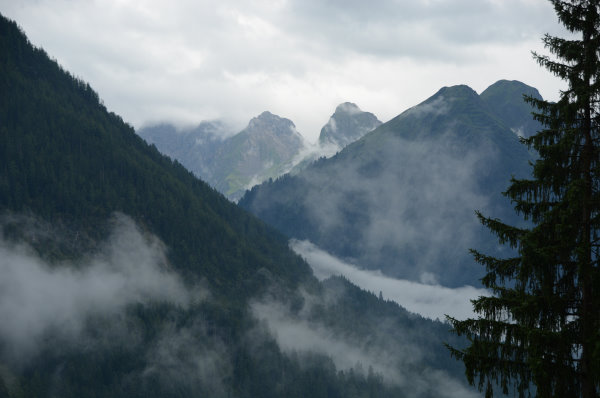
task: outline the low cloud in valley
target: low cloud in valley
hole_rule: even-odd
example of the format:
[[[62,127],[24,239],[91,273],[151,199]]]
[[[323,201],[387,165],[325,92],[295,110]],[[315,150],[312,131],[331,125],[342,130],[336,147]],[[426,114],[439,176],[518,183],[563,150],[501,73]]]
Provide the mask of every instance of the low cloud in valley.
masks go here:
[[[16,244],[5,239],[0,240],[0,318],[0,339],[4,353],[14,358],[26,358],[36,352],[49,334],[57,336],[63,341],[77,340],[83,332],[87,319],[113,317],[118,322],[130,304],[144,304],[156,301],[165,302],[184,307],[193,302],[203,299],[207,292],[203,289],[191,289],[185,286],[179,276],[169,268],[165,255],[165,247],[156,237],[143,233],[130,218],[119,214],[113,218],[112,233],[96,252],[84,257],[81,261],[52,264],[38,256],[31,247],[24,244]]]
[[[348,264],[320,249],[308,241],[291,240],[290,244],[293,250],[303,257],[311,266],[317,278],[323,280],[333,276],[343,275],[351,282],[364,289],[377,294],[381,292],[384,299],[393,301],[410,311],[432,319],[445,319],[445,315],[449,315],[458,319],[464,319],[475,316],[470,300],[480,296],[489,295],[488,291],[470,286],[451,288],[441,286],[432,279],[423,281],[423,283],[393,278],[383,275],[380,271],[364,270],[352,264]]]
[[[369,319],[378,323],[373,326],[373,334],[366,337],[357,335],[351,330],[342,330],[313,317],[313,308],[321,308],[317,312],[322,313],[324,305],[326,312],[337,303],[336,292],[328,292],[324,300],[301,290],[304,305],[299,309],[294,309],[287,303],[271,298],[264,298],[251,303],[251,313],[263,324],[285,354],[294,356],[302,362],[304,357],[309,358],[311,353],[330,357],[338,371],[353,371],[366,376],[369,369],[383,378],[385,384],[397,387],[410,393],[412,397],[433,396],[448,398],[472,398],[480,396],[469,388],[460,380],[441,369],[437,369],[435,363],[427,363],[426,357],[431,354],[431,347],[422,346],[423,338],[430,331],[412,330],[405,325],[399,325],[387,318]],[[440,345],[436,349],[443,348],[441,341],[431,340],[428,344]]]

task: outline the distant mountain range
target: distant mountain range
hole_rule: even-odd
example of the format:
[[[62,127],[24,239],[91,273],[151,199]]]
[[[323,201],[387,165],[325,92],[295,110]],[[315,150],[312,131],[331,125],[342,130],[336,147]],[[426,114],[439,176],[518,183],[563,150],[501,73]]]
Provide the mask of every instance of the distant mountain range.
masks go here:
[[[495,238],[480,226],[474,214],[475,209],[511,222],[519,222],[507,200],[501,195],[512,175],[523,177],[530,174],[529,162],[534,157],[519,141],[519,135],[528,136],[540,126],[530,121],[532,109],[523,103],[523,93],[540,98],[536,89],[515,81],[498,81],[479,95],[467,86],[444,87],[426,101],[404,112],[348,146],[332,158],[320,160],[293,176],[288,175],[255,187],[240,200],[239,204],[292,238],[309,240],[321,248],[363,268],[380,270],[391,276],[458,287],[464,284],[478,285],[484,269],[472,260],[468,248],[476,248],[494,255],[499,250]]]
[[[180,162],[188,169],[233,201],[239,200],[246,190],[264,181],[275,178],[289,172],[295,173],[320,157],[329,157],[382,123],[371,113],[361,111],[354,103],[343,103],[338,106],[326,125],[322,129],[317,146],[309,145],[297,131],[293,122],[266,111],[251,120],[246,128],[234,135],[228,132],[221,122],[203,122],[195,128],[178,130],[173,125],[163,124],[148,126],[138,130],[138,134],[148,142],[156,145],[161,152]]]

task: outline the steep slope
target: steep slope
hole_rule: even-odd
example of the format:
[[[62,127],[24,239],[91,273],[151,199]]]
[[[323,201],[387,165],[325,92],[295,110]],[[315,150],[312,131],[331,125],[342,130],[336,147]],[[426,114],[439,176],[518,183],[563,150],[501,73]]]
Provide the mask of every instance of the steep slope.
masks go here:
[[[493,84],[480,94],[481,99],[494,111],[509,128],[520,136],[528,137],[540,130],[542,124],[534,120],[531,113],[535,110],[531,105],[523,100],[523,96],[530,96],[537,99],[542,98],[538,90],[518,81],[501,80]]]
[[[181,166],[160,155],[156,149],[148,146],[116,115],[108,112],[100,103],[97,95],[88,85],[69,76],[50,60],[42,50],[30,50],[11,28],[4,26],[2,68],[2,122],[0,126],[2,170],[0,185],[0,207],[20,212],[32,211],[49,220],[78,220],[84,225],[107,219],[115,211],[123,212],[146,225],[152,233],[159,235],[172,250],[172,262],[180,269],[188,271],[200,270],[214,284],[235,288],[257,269],[265,267],[276,274],[297,276],[301,273],[309,274],[307,266],[289,254],[284,240],[227,201]]]
[[[355,104],[347,102],[337,106],[334,113],[330,118],[328,122],[321,130],[318,143],[322,146],[326,146],[330,145],[335,147],[339,150],[360,138],[382,124],[371,112],[364,112]]]
[[[475,208],[495,216],[514,218],[505,199],[498,194],[505,189],[511,174],[526,175],[530,156],[515,134],[508,129],[500,118],[473,90],[466,86],[444,87],[428,100],[406,111],[347,147],[333,158],[321,161],[295,176],[290,176],[256,187],[238,203],[291,237],[309,240],[336,255],[366,268],[379,269],[392,276],[459,286],[466,283],[477,284],[483,270],[469,257],[468,248],[475,247],[493,249],[495,240],[480,227],[474,215]]]
[[[454,378],[461,370],[454,362],[434,361],[445,356],[441,341],[448,340],[447,325],[415,317],[393,303],[385,303],[343,281],[318,284],[305,263],[288,249],[286,239],[234,205],[183,168],[143,142],[118,116],[108,112],[90,86],[66,73],[41,50],[33,48],[16,25],[0,16],[0,302],[0,394],[11,397],[193,397],[305,397],[400,396],[409,393],[419,397],[450,396],[442,387],[434,389],[437,375],[464,392],[462,384]],[[419,347],[407,360],[381,364],[367,351],[385,352],[387,339],[400,337],[394,352],[401,355],[403,347]],[[338,347],[352,347],[351,365],[346,356],[310,345],[313,336],[328,344],[333,336]],[[283,337],[297,325],[309,325],[302,336],[293,333],[295,343],[309,342],[290,351]],[[356,362],[362,359],[376,370],[362,371]],[[368,322],[358,328],[350,326],[369,314]],[[383,333],[389,321],[395,334]],[[418,334],[410,333],[415,326],[422,330]],[[392,372],[382,376],[380,368]]]

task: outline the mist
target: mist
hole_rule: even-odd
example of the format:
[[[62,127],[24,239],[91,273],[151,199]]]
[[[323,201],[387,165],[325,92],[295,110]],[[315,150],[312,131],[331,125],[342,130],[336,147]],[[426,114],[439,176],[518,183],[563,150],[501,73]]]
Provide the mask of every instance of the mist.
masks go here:
[[[331,311],[335,312],[343,291],[326,291],[325,297],[312,295],[301,289],[299,293],[304,300],[301,308],[272,297],[265,297],[252,303],[250,309],[255,318],[263,324],[285,354],[297,358],[302,364],[303,358],[310,358],[310,354],[318,354],[328,356],[333,362],[337,371],[352,371],[356,373],[366,375],[367,368],[382,377],[384,384],[400,388],[412,397],[431,396],[454,398],[479,396],[476,392],[465,385],[462,380],[444,370],[433,360],[432,346],[443,349],[442,343],[427,329],[413,330],[410,325],[396,319],[379,316],[373,316],[361,322],[370,322],[372,332],[365,336],[348,329],[340,330],[341,325],[324,320],[318,315]]]
[[[222,340],[215,336],[210,336],[202,322],[197,321],[190,325],[178,328],[174,323],[165,324],[146,354],[146,367],[142,373],[142,380],[159,380],[162,386],[168,391],[190,391],[197,395],[205,395],[214,397],[229,396],[226,379],[231,377],[232,367],[229,350]]]
[[[428,283],[422,283],[389,277],[377,270],[366,270],[344,262],[324,251],[308,241],[290,240],[290,247],[307,261],[318,279],[323,280],[333,276],[342,275],[350,281],[363,289],[377,294],[381,292],[384,299],[393,301],[410,311],[431,319],[445,319],[445,314],[458,319],[474,318],[475,314],[470,300],[491,294],[487,291],[470,286],[455,288],[444,287],[436,283],[432,276]]]
[[[334,178],[330,174],[325,182],[317,173],[301,175],[308,179],[310,188],[304,199],[308,218],[319,225],[323,234],[344,245],[338,249],[332,244],[336,252],[366,268],[380,269],[387,275],[418,281],[431,278],[454,285],[451,274],[461,274],[455,269],[448,273],[449,265],[455,265],[458,259],[468,257],[468,249],[481,233],[482,229],[474,213],[474,209],[486,209],[489,199],[477,189],[477,172],[487,167],[489,160],[495,156],[493,149],[483,148],[477,153],[453,153],[451,134],[435,140],[412,141],[395,137],[387,137],[385,144],[376,154],[367,154],[377,163],[349,162],[334,166]],[[348,232],[350,237],[339,239],[332,238]],[[344,228],[347,219],[349,211],[353,220]],[[456,279],[466,279],[464,274]]]
[[[338,370],[349,370],[355,368],[359,364],[363,367],[372,367],[374,371],[382,375],[388,382],[399,383],[405,382],[394,370],[394,362],[384,350],[374,350],[370,353],[358,343],[346,340],[337,333],[316,322],[309,322],[307,315],[293,314],[290,309],[280,302],[255,302],[251,307],[252,313],[259,319],[266,322],[273,336],[278,343],[282,351],[289,354],[295,352],[315,352],[329,356],[334,362]],[[310,311],[307,307],[305,311]]]
[[[0,337],[3,354],[9,357],[23,360],[33,355],[40,349],[48,335],[58,337],[59,341],[70,342],[81,338],[87,321],[96,318],[113,318],[120,322],[127,307],[134,304],[147,304],[153,302],[166,302],[183,308],[205,297],[206,290],[186,288],[179,276],[170,268],[165,255],[165,248],[158,238],[141,231],[129,217],[122,215],[115,215],[112,220],[112,230],[106,241],[102,242],[97,250],[78,261],[52,263],[41,258],[30,246],[0,239],[0,316],[4,321],[0,323]]]

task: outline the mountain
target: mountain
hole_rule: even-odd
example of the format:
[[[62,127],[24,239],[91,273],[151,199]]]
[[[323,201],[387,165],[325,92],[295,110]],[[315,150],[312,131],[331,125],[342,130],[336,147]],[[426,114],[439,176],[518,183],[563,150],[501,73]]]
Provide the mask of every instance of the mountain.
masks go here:
[[[292,159],[296,156],[305,145],[302,137],[297,131],[292,121],[278,116],[266,111],[252,119],[244,130],[224,142],[216,154],[213,169],[213,180],[215,188],[234,200],[239,199],[247,189],[258,183],[285,173],[291,166]]]
[[[323,127],[320,133],[319,139],[316,146],[307,147],[299,158],[294,163],[294,167],[289,170],[290,174],[295,175],[320,158],[328,158],[334,155],[348,145],[357,140],[380,125],[382,123],[372,113],[363,111],[355,104],[349,102],[345,102],[337,106],[334,113]]]
[[[361,111],[357,104],[346,102],[337,106],[334,113],[330,118],[328,122],[321,130],[319,138],[319,142],[320,146],[333,146],[340,150],[349,144],[357,140],[380,125],[382,123],[371,113]]]
[[[532,157],[509,128],[510,124],[474,91],[466,86],[443,87],[432,97],[383,124],[330,159],[323,159],[294,176],[288,176],[255,187],[240,200],[239,205],[255,214],[290,237],[310,241],[325,250],[363,268],[380,270],[391,276],[457,287],[467,284],[477,285],[484,269],[473,261],[468,251],[471,247],[494,253],[497,249],[496,240],[480,226],[474,214],[475,210],[510,221],[518,222],[507,200],[500,195],[507,185],[511,175],[527,176],[529,172],[528,162]]]
[[[181,166],[144,142],[119,116],[108,111],[92,87],[63,70],[41,49],[33,47],[16,24],[0,16],[0,219],[0,385],[2,397],[195,397],[388,397],[410,395],[418,397],[449,397],[474,393],[462,383],[462,366],[450,359],[441,342],[462,343],[447,332],[448,325],[412,315],[398,305],[361,290],[339,277],[319,283],[305,262],[288,249],[288,239],[233,204]]]
[[[531,105],[523,100],[523,95],[528,96],[538,99],[542,98],[538,90],[521,82],[517,81],[500,80],[489,87],[481,93],[480,97],[501,119],[511,130],[520,136],[527,137],[531,136],[542,128],[541,124],[532,117],[532,111],[534,111]]]
[[[138,130],[138,134],[148,142],[156,145],[161,152],[180,162],[189,170],[232,200],[237,201],[243,194],[247,188],[270,178],[274,178],[287,172],[292,166],[293,159],[305,146],[304,140],[291,121],[266,111],[251,120],[246,128],[234,135],[229,134],[221,122],[203,122],[195,128],[178,130],[173,125],[165,124],[148,126]]]
[[[318,145],[314,147],[309,146],[297,131],[293,122],[266,111],[251,120],[246,128],[234,135],[229,134],[223,123],[217,121],[209,122],[205,121],[193,129],[178,129],[169,124],[161,124],[140,128],[137,133],[148,142],[156,145],[161,152],[180,162],[188,169],[233,201],[239,200],[246,190],[271,178],[276,178],[288,172],[296,173],[320,157],[329,157],[382,123],[371,113],[362,111],[353,103],[343,103],[338,106],[326,125],[322,128]]]

